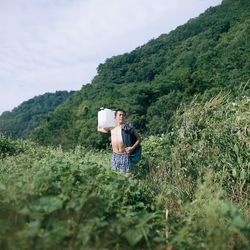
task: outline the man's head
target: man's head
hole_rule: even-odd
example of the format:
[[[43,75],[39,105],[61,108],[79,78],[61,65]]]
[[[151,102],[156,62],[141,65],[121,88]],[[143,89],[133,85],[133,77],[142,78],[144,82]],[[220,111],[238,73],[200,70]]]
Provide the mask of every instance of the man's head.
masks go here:
[[[115,117],[116,123],[117,125],[121,125],[125,123],[126,115],[126,114],[125,110],[121,109],[117,109],[115,112]]]

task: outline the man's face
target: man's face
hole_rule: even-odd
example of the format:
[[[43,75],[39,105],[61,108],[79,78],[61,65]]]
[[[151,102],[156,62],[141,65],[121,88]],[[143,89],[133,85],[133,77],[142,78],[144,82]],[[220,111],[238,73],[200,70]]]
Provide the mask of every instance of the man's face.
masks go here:
[[[125,114],[125,113],[121,111],[118,111],[116,115],[116,121],[117,125],[120,125],[125,123],[125,117],[126,119]]]

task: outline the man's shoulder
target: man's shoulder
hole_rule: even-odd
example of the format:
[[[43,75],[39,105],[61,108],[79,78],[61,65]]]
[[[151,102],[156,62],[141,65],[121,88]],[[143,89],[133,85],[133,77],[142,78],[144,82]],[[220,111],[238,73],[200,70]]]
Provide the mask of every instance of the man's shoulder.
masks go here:
[[[118,126],[110,128],[110,131],[113,132],[119,130],[121,130],[120,126]]]
[[[122,130],[130,132],[134,130],[133,124],[129,122],[130,123],[127,123],[123,124],[122,129]]]

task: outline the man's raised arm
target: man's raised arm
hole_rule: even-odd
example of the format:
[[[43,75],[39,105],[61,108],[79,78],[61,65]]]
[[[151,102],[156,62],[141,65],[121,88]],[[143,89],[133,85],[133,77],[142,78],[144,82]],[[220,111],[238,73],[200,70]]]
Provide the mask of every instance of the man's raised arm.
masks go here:
[[[98,132],[107,133],[108,133],[114,128],[112,127],[104,128],[99,126],[98,125],[97,130]]]

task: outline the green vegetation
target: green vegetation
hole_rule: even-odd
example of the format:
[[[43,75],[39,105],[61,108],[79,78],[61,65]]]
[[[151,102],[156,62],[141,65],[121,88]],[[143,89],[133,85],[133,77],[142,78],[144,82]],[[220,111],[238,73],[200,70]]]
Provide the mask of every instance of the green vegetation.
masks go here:
[[[66,148],[70,148],[80,144],[86,147],[105,148],[109,140],[96,133],[97,121],[97,113],[100,107],[116,108],[122,107],[128,111],[130,120],[134,121],[135,125],[144,136],[161,134],[172,129],[173,125],[173,115],[181,103],[189,103],[194,95],[206,92],[207,96],[210,97],[224,89],[233,91],[249,80],[250,70],[250,39],[248,31],[250,27],[250,6],[246,0],[223,1],[220,6],[208,9],[205,13],[181,26],[168,34],[163,35],[128,53],[110,58],[98,66],[98,72],[91,84],[86,85],[71,98],[67,100],[54,112],[50,115],[48,121],[41,127],[32,132],[32,138],[42,144],[55,146],[59,144]]]
[[[26,142],[21,151],[15,151],[15,154],[5,155],[0,162],[0,249],[163,249],[167,247],[175,249],[248,249],[250,233],[250,182],[249,155],[250,137],[249,125],[250,120],[249,111],[250,101],[248,91],[242,88],[237,98],[228,93],[221,93],[208,100],[202,96],[195,97],[190,104],[181,106],[174,115],[172,131],[158,136],[151,136],[143,139],[143,159],[131,176],[127,177],[111,171],[109,167],[110,151],[95,151],[78,146],[73,150],[66,151],[61,148],[39,147],[30,142]],[[15,141],[1,137],[0,145],[8,145],[8,142],[15,146]],[[20,145],[16,141],[16,149]]]
[[[110,58],[98,67],[98,73],[91,84],[86,85],[79,91],[56,107],[53,112],[43,111],[45,121],[33,126],[28,133],[24,133],[27,125],[20,117],[33,107],[32,104],[23,114],[20,106],[18,114],[11,113],[3,114],[0,120],[6,115],[16,119],[17,127],[10,127],[9,134],[17,136],[24,135],[36,140],[36,143],[28,140],[14,140],[4,135],[0,135],[0,249],[9,250],[30,249],[66,249],[70,250],[81,249],[182,249],[219,249],[249,249],[250,240],[250,140],[249,47],[250,6],[246,0],[224,0],[221,6],[208,9],[205,13],[166,35],[162,35],[130,53]],[[110,158],[111,154],[109,135],[97,133],[97,112],[100,107],[116,108],[121,107],[128,111],[129,117],[142,135],[143,159],[135,168],[132,175],[126,176],[110,170]]]
[[[13,141],[13,140],[1,134],[0,135],[0,159],[9,156],[15,155],[25,151],[26,146],[26,141],[20,140]]]
[[[11,112],[4,113],[0,118],[0,132],[15,138],[24,137],[29,137],[44,145],[61,145],[65,148],[71,148],[80,145],[104,150],[109,142],[107,137],[96,133],[97,119],[97,113],[100,107],[116,108],[123,107],[128,111],[130,120],[134,121],[135,125],[144,136],[161,134],[172,129],[173,125],[173,115],[181,103],[189,103],[194,95],[200,94],[205,92],[209,98],[222,90],[237,90],[240,85],[249,81],[250,69],[250,39],[248,31],[250,27],[250,6],[246,0],[226,0],[219,6],[209,9],[197,18],[193,19],[169,33],[156,38],[128,53],[110,58],[98,66],[98,73],[94,78],[91,84],[85,85],[70,98],[66,98],[73,93],[61,92],[51,96],[47,95],[32,99]]]
[[[52,112],[62,103],[70,96],[75,92],[73,91],[69,92],[65,91],[56,91],[56,93],[47,93],[43,95],[37,96],[29,100],[24,102],[17,107],[12,110],[14,111],[7,111],[3,113],[0,117],[0,132],[5,134],[6,136],[10,136],[14,138],[23,138],[28,137],[32,130],[42,125],[46,121],[48,114]]]

